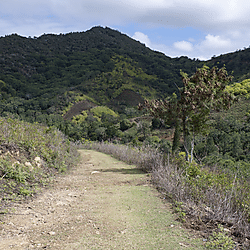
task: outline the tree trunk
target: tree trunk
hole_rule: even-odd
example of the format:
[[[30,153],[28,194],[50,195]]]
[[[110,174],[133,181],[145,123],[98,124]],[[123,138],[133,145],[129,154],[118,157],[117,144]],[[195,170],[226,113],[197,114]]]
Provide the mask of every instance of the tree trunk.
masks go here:
[[[188,161],[189,159],[188,143],[188,133],[186,125],[186,117],[184,117],[183,120],[183,130],[184,144],[185,156],[185,160]]]
[[[180,123],[178,119],[177,118],[175,125],[174,140],[173,138],[172,153],[174,154],[177,149],[179,148],[180,140]]]
[[[193,137],[191,143],[191,151],[190,156],[191,154],[190,163],[192,163],[193,159],[194,145],[195,137],[193,132]]]

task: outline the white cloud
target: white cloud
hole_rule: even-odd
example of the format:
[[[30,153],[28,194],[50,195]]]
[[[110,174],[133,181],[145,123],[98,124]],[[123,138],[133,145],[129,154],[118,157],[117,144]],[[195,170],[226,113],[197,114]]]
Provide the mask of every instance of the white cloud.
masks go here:
[[[192,43],[191,43],[187,41],[178,41],[174,43],[173,46],[178,50],[182,51],[189,52],[193,51],[193,47]]]
[[[33,16],[40,16],[53,13],[63,21],[75,22],[76,23],[81,21],[87,23],[92,23],[98,20],[101,22],[106,22],[110,25],[132,22],[143,23],[176,27],[183,27],[192,26],[198,28],[204,29],[208,32],[212,30],[232,29],[232,24],[237,28],[249,27],[250,21],[249,17],[250,3],[244,0],[190,0],[126,0],[121,1],[113,0],[62,0],[44,0],[40,2],[32,0],[10,0],[6,1],[2,0],[0,4],[0,13],[16,16],[20,15]]]
[[[138,32],[148,39],[151,42],[148,42],[150,48],[154,50],[160,51],[171,57],[187,56],[191,58],[198,58],[201,60],[206,60],[210,59],[214,55],[218,55],[232,51],[236,50],[238,48],[234,48],[233,44],[231,40],[227,38],[223,38],[219,36],[215,36],[210,34],[206,35],[202,41],[198,42],[193,39],[188,38],[188,41],[179,41],[175,42],[171,45],[167,46],[163,44],[158,44],[152,43],[146,35],[142,33]]]
[[[135,33],[132,38],[138,41],[139,41],[144,44],[148,47],[151,47],[151,42],[147,35],[143,34],[145,33],[139,32],[135,32]]]
[[[218,35],[216,36],[209,34],[205,37],[205,40],[200,43],[202,44],[199,45],[201,49],[230,49],[232,45],[230,39],[224,39]]]
[[[138,24],[144,27],[143,32],[137,31],[133,36],[133,38],[140,41],[151,48],[159,50],[171,56],[176,56],[185,55],[192,57],[208,58],[212,56],[224,53],[245,47],[248,47],[250,39],[250,20],[249,16],[250,8],[250,1],[242,0],[156,0],[104,0],[45,0],[41,1],[27,0],[0,0],[0,35],[15,33],[27,36],[36,36],[46,33],[63,33],[73,31],[80,31],[88,29],[92,26],[99,25],[113,27],[119,25]],[[173,28],[180,28],[191,27],[202,32],[204,37],[192,39],[192,33],[186,37],[179,38],[169,44],[165,41],[153,43],[153,38],[148,36],[145,27],[150,28],[160,27]]]

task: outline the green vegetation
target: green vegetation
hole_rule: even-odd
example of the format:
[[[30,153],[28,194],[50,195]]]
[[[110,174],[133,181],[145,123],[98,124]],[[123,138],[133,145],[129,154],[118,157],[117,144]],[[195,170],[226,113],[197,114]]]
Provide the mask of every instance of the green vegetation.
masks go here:
[[[224,67],[219,70],[215,67],[210,70],[206,65],[202,68],[198,69],[194,75],[190,77],[181,71],[184,88],[179,89],[180,99],[175,94],[171,99],[146,101],[139,106],[139,110],[144,108],[148,110],[153,117],[162,119],[169,125],[176,124],[177,133],[181,124],[184,141],[183,143],[187,161],[189,160],[188,155],[191,154],[190,161],[191,163],[193,159],[194,144],[195,142],[195,136],[199,134],[203,134],[209,119],[210,112],[214,109],[218,110],[221,109],[228,109],[234,97],[224,90],[232,77],[228,77]]]
[[[19,197],[32,195],[36,187],[45,183],[47,178],[51,174],[62,171],[72,164],[69,160],[72,153],[70,143],[75,142],[82,142],[88,145],[90,141],[112,141],[117,148],[119,143],[131,147],[128,152],[131,156],[127,162],[141,161],[136,163],[142,168],[153,172],[153,179],[166,196],[175,200],[180,216],[189,214],[187,207],[199,208],[197,213],[203,218],[207,216],[213,221],[226,221],[230,223],[237,224],[242,238],[246,237],[246,231],[241,228],[245,222],[245,228],[249,228],[250,204],[248,191],[250,174],[250,96],[249,78],[250,48],[217,57],[205,62],[190,59],[186,57],[170,58],[161,53],[153,51],[119,32],[107,28],[95,27],[86,32],[55,35],[43,35],[37,38],[25,38],[15,34],[0,38],[0,112],[1,134],[0,183],[3,187],[2,202]],[[149,115],[143,111],[139,111],[137,107],[139,103],[143,103],[145,99],[150,100],[165,99],[166,103],[154,102],[165,106],[160,112],[164,115]],[[161,160],[154,160],[146,153],[133,147],[151,148],[157,157],[161,154]],[[222,109],[230,103],[229,95],[235,95],[238,101],[227,110]],[[230,78],[226,74],[224,66],[234,77],[234,82],[229,85]],[[40,168],[34,158],[39,157],[43,164]],[[217,70],[214,66],[222,69]]]
[[[228,92],[233,94],[237,96],[243,96],[248,99],[250,98],[250,79],[246,79],[241,82],[234,83],[233,85],[228,85],[226,89]]]
[[[112,110],[104,106],[100,106],[93,108],[89,111],[92,112],[95,116],[100,117],[102,117],[104,115],[109,115],[114,117],[118,117],[118,115]]]
[[[235,249],[235,245],[232,239],[228,236],[224,230],[224,228],[220,225],[218,225],[219,232],[213,232],[212,236],[209,237],[209,241],[206,244],[206,248],[209,249],[219,249],[230,250]]]
[[[77,163],[77,155],[76,150],[72,143],[60,132],[56,129],[52,127],[50,128],[36,124],[32,124],[12,119],[0,118],[0,143],[0,185],[1,189],[0,193],[1,201],[1,205],[5,204],[7,201],[19,199],[24,196],[29,196],[36,192],[36,189],[46,184],[51,176],[59,172],[62,172],[73,165]]]

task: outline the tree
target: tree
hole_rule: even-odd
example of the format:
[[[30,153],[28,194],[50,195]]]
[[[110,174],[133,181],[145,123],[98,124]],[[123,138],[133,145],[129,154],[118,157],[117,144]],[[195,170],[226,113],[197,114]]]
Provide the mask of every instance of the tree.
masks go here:
[[[186,156],[186,160],[192,162],[193,158],[194,144],[195,135],[204,132],[208,126],[209,115],[212,110],[228,109],[233,101],[235,96],[225,91],[227,84],[232,80],[232,76],[228,76],[226,69],[223,66],[220,70],[216,67],[211,68],[204,66],[199,69],[198,68],[195,74],[190,77],[185,73],[181,71],[183,85],[182,89],[178,87],[179,93],[179,99],[175,93],[171,98],[163,100],[153,100],[151,101],[147,100],[142,104],[139,105],[139,109],[146,109],[155,117],[164,119],[167,124],[171,125],[175,124],[177,129],[178,128],[179,123],[182,129],[184,144],[183,144]]]
[[[172,148],[172,153],[176,153],[174,152],[177,151],[180,145],[180,125],[178,120],[177,120],[175,125],[175,129],[173,141]]]

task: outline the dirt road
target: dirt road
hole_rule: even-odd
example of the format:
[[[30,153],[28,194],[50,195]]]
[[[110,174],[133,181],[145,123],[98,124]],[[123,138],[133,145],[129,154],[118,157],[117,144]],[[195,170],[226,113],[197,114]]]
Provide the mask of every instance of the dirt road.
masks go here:
[[[27,204],[17,204],[9,214],[1,215],[0,234],[0,249],[6,250],[11,249],[61,249],[77,250],[82,249],[127,250],[134,249],[139,250],[144,249],[148,250],[165,249],[202,249],[201,240],[194,238],[190,232],[181,228],[181,224],[175,221],[168,204],[159,198],[157,191],[150,185],[148,176],[133,166],[125,164],[99,152],[80,150],[82,161],[80,165],[66,174],[56,178],[52,187],[44,190],[35,198]]]

